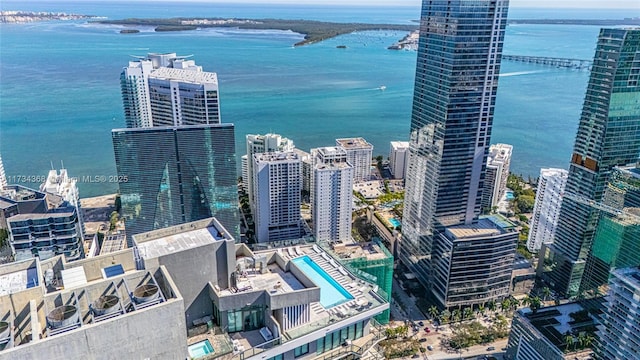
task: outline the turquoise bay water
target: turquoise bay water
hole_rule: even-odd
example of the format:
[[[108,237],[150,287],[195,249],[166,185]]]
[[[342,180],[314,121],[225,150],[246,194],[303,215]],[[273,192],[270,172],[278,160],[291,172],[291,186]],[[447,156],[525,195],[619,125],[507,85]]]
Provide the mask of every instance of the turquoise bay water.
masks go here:
[[[236,124],[237,154],[244,154],[244,134],[277,132],[292,139],[300,149],[331,145],[338,137],[363,136],[374,145],[376,154],[387,155],[390,140],[405,140],[408,136],[416,52],[386,50],[387,46],[404,36],[403,32],[375,31],[349,34],[308,46],[293,48],[292,44],[302,39],[301,35],[286,31],[259,31],[228,29],[210,29],[173,33],[156,33],[146,28],[139,34],[119,35],[120,27],[89,24],[85,21],[0,25],[0,149],[8,176],[46,174],[52,161],[57,168],[62,160],[72,176],[113,175],[115,169],[110,130],[124,126],[118,76],[132,55],[144,55],[148,52],[174,52],[194,55],[194,59],[208,71],[217,71],[220,83],[222,121]],[[492,141],[514,144],[513,171],[537,177],[540,167],[567,167],[588,76],[587,72],[556,69],[504,61],[502,68],[493,131]],[[292,6],[265,6],[156,3],[92,2],[72,3],[39,1],[27,4],[5,0],[3,10],[11,9],[87,13],[115,18],[135,16],[220,16],[302,18],[317,20],[408,23],[419,16],[419,8]],[[599,28],[589,26],[516,25],[508,27],[503,53],[591,59]],[[80,182],[81,196],[93,196],[115,191],[118,184]],[[346,45],[348,49],[337,49],[336,45]]]

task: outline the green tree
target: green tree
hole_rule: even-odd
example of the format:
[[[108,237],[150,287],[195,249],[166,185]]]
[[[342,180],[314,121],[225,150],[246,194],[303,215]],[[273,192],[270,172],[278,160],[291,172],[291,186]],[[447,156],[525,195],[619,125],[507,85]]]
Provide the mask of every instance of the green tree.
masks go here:
[[[511,303],[510,299],[506,298],[508,299],[504,299],[501,303],[501,310],[504,312],[509,311],[511,307]]]
[[[113,211],[110,215],[109,221],[110,223],[109,231],[114,231],[116,228],[117,224],[119,220],[119,215],[117,211]]]
[[[548,297],[551,295],[551,291],[550,288],[545,286],[545,287],[542,288],[542,293],[544,301],[547,301]]]
[[[486,309],[484,304],[480,304],[478,307],[478,311],[483,317],[485,314]]]
[[[564,338],[565,344],[565,351],[569,353],[571,345],[573,345],[574,341],[574,338],[572,334],[568,331],[565,334]]]
[[[440,318],[443,323],[448,323],[451,317],[451,312],[448,310],[446,309],[441,312]]]
[[[473,309],[469,307],[467,307],[463,309],[463,318],[468,320],[469,319],[473,316]]]
[[[438,308],[435,306],[431,306],[428,310],[428,312],[433,320],[434,319],[438,316],[439,312]]]
[[[461,313],[460,309],[455,309],[454,311],[453,309],[452,316],[453,322],[459,322],[461,319],[462,314]]]
[[[495,301],[493,300],[491,300],[491,301],[487,303],[487,307],[490,311],[495,312],[497,306]]]
[[[517,197],[516,204],[520,212],[525,213],[531,212],[533,209],[535,201],[535,197],[530,195],[521,195]]]

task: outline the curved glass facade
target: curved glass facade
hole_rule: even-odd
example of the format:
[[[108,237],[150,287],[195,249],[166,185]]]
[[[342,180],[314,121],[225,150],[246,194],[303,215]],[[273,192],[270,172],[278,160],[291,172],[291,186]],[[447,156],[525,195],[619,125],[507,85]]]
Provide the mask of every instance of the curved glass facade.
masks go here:
[[[211,217],[216,217],[224,227],[230,231],[235,238],[239,239],[239,227],[234,130],[233,124],[220,124],[176,127],[161,127],[130,129],[117,129],[112,131],[112,136],[122,204],[122,216],[125,220],[127,235],[130,240],[131,235]]]

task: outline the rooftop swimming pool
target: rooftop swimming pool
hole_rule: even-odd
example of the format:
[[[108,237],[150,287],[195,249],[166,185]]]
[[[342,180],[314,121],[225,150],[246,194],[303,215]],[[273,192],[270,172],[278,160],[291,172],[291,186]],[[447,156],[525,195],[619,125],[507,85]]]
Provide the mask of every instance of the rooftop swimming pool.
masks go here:
[[[330,308],[341,304],[355,298],[339,284],[317,264],[308,256],[304,256],[292,260],[292,262],[298,266],[320,289],[320,303],[325,308]]]
[[[393,227],[397,227],[401,226],[401,222],[398,220],[394,218],[390,218],[389,221]]]
[[[214,350],[211,344],[208,339],[188,346],[188,352],[191,359],[197,359],[205,356],[214,352]]]

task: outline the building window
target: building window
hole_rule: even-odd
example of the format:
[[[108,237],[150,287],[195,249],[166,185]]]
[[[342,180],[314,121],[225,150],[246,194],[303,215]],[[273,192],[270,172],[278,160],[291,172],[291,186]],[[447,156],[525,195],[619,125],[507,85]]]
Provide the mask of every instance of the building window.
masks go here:
[[[294,349],[294,357],[298,357],[308,353],[309,351],[309,344],[304,344]]]

